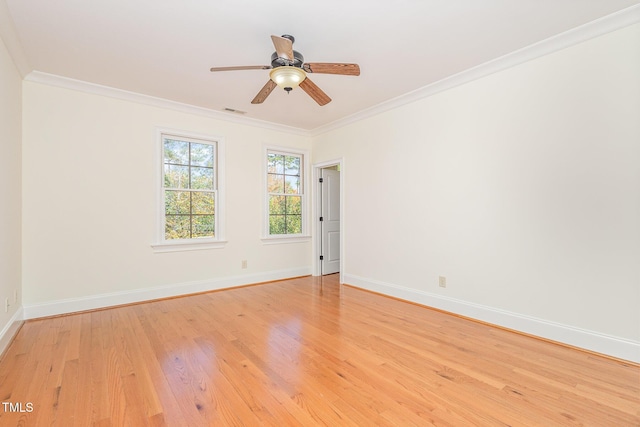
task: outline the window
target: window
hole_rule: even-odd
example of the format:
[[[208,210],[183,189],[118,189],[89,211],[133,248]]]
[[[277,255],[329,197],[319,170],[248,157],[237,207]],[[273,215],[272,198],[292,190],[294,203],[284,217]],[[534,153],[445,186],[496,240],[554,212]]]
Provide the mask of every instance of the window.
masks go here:
[[[160,204],[161,218],[159,226],[158,246],[164,250],[201,249],[206,248],[200,244],[222,242],[221,234],[220,159],[220,142],[215,140],[170,133],[160,133],[162,169],[161,178]]]
[[[266,224],[267,237],[304,237],[306,226],[304,218],[306,210],[306,202],[304,192],[305,157],[303,153],[267,149],[266,154],[267,219]]]

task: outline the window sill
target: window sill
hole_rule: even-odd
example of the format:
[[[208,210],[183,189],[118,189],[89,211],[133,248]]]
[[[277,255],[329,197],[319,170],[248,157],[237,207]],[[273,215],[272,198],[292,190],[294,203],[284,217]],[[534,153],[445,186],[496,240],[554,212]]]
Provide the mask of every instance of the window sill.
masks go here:
[[[261,239],[264,245],[280,244],[299,243],[310,241],[311,236],[307,235],[286,235],[284,236],[274,236],[264,237]]]
[[[164,242],[150,245],[153,249],[154,253],[160,253],[198,250],[217,249],[222,248],[226,245],[227,241],[217,240],[191,241],[193,240],[179,240],[181,241],[169,242]]]

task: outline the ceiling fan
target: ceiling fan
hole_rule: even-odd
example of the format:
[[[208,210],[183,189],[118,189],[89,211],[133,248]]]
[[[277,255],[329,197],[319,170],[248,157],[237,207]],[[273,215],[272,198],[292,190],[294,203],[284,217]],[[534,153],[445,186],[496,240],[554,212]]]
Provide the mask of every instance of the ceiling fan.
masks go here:
[[[209,70],[215,72],[219,71],[250,70],[257,69],[266,70],[271,69],[269,80],[250,103],[255,104],[262,104],[276,86],[280,86],[288,93],[298,86],[302,89],[321,106],[325,105],[330,102],[331,98],[308,78],[307,73],[333,74],[357,76],[361,73],[358,64],[342,63],[304,63],[304,57],[297,51],[293,50],[294,37],[286,34],[280,37],[272,34],[271,38],[276,50],[271,56],[271,65],[255,66],[214,67]]]

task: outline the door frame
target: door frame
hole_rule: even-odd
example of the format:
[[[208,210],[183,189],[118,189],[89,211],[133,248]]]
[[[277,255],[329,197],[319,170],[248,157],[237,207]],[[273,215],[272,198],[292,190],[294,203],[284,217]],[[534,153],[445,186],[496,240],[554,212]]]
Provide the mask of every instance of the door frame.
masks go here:
[[[319,221],[321,214],[321,200],[322,194],[319,181],[322,169],[337,166],[340,172],[340,236],[340,263],[339,280],[342,285],[345,265],[344,236],[344,187],[345,179],[344,175],[345,171],[344,159],[340,158],[332,160],[313,164],[313,177],[312,218],[312,276],[319,276],[321,272],[321,263],[319,258],[321,251],[321,239]]]

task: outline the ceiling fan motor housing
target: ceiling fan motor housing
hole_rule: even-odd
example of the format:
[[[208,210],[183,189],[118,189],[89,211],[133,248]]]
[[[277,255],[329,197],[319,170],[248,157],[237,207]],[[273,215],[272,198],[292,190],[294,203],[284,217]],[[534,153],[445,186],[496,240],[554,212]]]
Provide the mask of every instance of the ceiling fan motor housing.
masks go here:
[[[301,68],[304,62],[304,56],[299,52],[293,49],[294,60],[292,61],[286,60],[288,59],[278,57],[277,51],[271,55],[271,66],[274,68],[282,66],[293,66]]]

